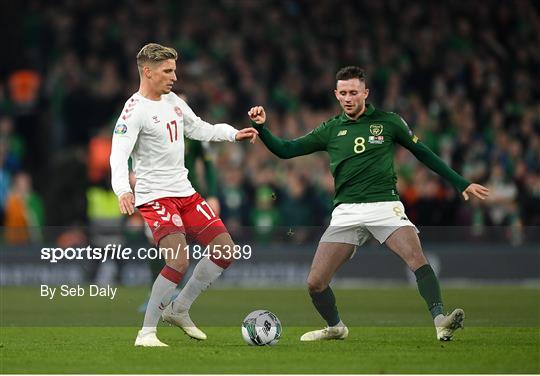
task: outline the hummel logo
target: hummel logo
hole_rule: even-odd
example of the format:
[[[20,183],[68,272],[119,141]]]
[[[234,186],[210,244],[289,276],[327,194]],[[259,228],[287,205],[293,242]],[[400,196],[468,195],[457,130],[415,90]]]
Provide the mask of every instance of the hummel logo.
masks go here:
[[[338,132],[337,136],[343,136],[347,134],[347,130],[342,130]]]
[[[158,118],[157,114],[156,116],[153,116],[152,118],[155,124],[159,123],[160,121]]]

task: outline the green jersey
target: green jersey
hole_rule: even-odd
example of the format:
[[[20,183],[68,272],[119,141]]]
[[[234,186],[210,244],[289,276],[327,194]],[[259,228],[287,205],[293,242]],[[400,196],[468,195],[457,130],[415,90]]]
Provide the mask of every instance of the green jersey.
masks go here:
[[[290,158],[319,151],[327,151],[330,157],[330,168],[334,178],[335,190],[334,206],[343,203],[362,203],[400,200],[395,186],[397,179],[394,167],[394,145],[399,144],[410,150],[421,162],[446,179],[461,193],[470,183],[450,168],[435,154],[416,137],[402,118],[396,114],[375,109],[371,104],[367,104],[364,112],[357,120],[352,120],[343,113],[328,120],[306,135],[293,140],[283,140],[274,136],[262,125],[253,124],[259,131],[261,139],[271,152],[282,158]]]

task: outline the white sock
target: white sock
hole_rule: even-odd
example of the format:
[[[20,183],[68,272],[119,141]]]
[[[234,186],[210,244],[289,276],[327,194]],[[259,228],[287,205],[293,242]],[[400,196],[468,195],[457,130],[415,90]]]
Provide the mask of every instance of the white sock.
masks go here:
[[[190,278],[173,303],[173,311],[177,313],[188,311],[196,298],[204,291],[221,275],[224,270],[223,268],[217,265],[208,258],[203,258],[198,263],[194,269],[193,273]]]
[[[332,326],[333,327],[345,327],[345,325],[341,319],[336,325]]]
[[[150,297],[145,314],[142,331],[143,335],[150,332],[156,332],[158,322],[164,308],[170,303],[172,295],[179,281],[175,282],[165,277],[160,272],[153,285]],[[173,270],[175,269],[169,268]],[[179,272],[175,271],[180,274]]]

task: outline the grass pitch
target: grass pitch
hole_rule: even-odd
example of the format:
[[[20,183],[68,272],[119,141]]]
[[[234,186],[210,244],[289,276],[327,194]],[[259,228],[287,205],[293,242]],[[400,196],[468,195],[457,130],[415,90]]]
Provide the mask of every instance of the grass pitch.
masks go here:
[[[160,339],[169,344],[170,348],[134,348],[133,342],[143,317],[135,310],[147,295],[146,288],[120,289],[114,302],[101,298],[75,297],[50,300],[39,297],[39,287],[31,288],[1,288],[0,373],[540,373],[540,290],[536,288],[500,287],[457,289],[445,289],[444,294],[447,308],[462,307],[466,313],[466,330],[458,331],[453,342],[438,342],[424,303],[414,288],[356,289],[335,289],[342,318],[349,325],[350,335],[347,340],[312,343],[301,343],[298,339],[303,332],[323,326],[312,306],[304,289],[268,289],[264,290],[212,289],[201,296],[192,310],[192,317],[209,336],[208,341],[200,342],[189,339],[178,328],[159,326],[158,333]],[[250,311],[263,308],[272,310],[283,322],[283,337],[276,347],[252,347],[244,344],[240,332],[240,322]]]

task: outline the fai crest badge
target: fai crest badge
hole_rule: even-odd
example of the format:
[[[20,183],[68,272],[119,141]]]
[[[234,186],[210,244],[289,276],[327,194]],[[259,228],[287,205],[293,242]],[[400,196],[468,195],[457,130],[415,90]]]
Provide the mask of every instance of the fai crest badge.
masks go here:
[[[183,114],[181,109],[179,108],[181,107],[176,106],[175,105],[174,110],[176,113],[178,117],[182,117]]]
[[[371,124],[370,127],[370,133],[374,136],[379,136],[382,134],[383,130],[383,125],[381,124]]]

